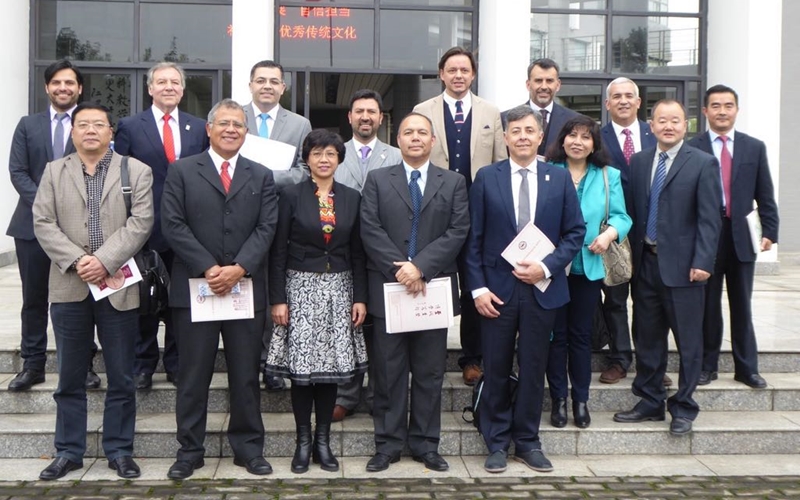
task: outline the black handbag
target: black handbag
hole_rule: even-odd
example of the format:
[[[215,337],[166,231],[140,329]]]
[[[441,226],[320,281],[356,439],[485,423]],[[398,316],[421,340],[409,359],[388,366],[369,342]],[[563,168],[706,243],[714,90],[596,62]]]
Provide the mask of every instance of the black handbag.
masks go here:
[[[139,284],[140,300],[139,315],[154,315],[163,316],[168,308],[168,303],[170,279],[167,269],[158,252],[148,248],[147,244],[135,255],[134,259],[143,279]],[[128,218],[131,214],[131,192],[128,165],[128,157],[123,155],[120,167],[121,183],[122,191]]]

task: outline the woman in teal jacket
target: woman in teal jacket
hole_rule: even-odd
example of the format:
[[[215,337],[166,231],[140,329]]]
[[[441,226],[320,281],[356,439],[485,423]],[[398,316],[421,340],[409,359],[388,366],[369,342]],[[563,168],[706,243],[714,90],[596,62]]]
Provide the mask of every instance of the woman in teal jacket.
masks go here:
[[[580,428],[587,428],[591,421],[587,404],[591,377],[591,345],[593,312],[599,302],[604,271],[602,256],[612,241],[623,241],[633,224],[626,211],[619,170],[608,166],[607,155],[603,150],[599,126],[589,117],[579,115],[566,123],[548,151],[548,161],[567,169],[572,177],[586,225],[586,233],[582,249],[573,260],[568,280],[571,301],[558,312],[548,359],[547,375],[552,403],[551,422],[554,427],[564,427],[567,422],[567,378],[569,373],[574,424]],[[606,217],[606,191],[604,179],[604,169],[607,173],[609,188],[609,203],[608,228],[601,233],[600,226]]]

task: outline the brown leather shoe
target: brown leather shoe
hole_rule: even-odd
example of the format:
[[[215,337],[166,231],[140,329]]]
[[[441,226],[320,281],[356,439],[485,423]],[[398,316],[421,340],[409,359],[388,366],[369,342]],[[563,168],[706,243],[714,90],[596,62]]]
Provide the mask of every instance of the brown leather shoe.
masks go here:
[[[665,374],[663,378],[663,386],[666,388],[668,388],[672,386],[673,384],[673,382],[671,378]]]
[[[462,372],[463,380],[466,385],[471,386],[476,383],[483,373],[480,367],[473,364],[471,364],[464,367]]]
[[[627,377],[627,371],[622,368],[620,364],[613,364],[600,374],[599,380],[601,383],[610,384],[616,384],[622,379]]]
[[[354,411],[346,408],[340,405],[336,405],[333,410],[332,419],[333,422],[338,422],[343,421],[345,417],[353,415]]]

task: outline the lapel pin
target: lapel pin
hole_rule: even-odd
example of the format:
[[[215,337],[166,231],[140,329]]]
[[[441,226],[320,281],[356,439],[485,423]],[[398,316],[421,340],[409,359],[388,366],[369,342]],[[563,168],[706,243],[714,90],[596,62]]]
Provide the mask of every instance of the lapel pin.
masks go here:
[[[191,128],[189,124],[188,123],[185,127],[185,130],[189,131]]]
[[[549,182],[550,178],[549,174],[546,174],[545,177],[545,181],[548,182]]]
[[[384,160],[386,159],[386,157],[385,153],[382,153],[380,156],[381,159]]]

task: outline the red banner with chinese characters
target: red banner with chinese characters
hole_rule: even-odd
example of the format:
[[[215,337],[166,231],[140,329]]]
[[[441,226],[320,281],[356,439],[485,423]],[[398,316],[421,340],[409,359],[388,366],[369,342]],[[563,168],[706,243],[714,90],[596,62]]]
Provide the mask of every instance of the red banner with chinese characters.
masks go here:
[[[339,25],[343,22],[338,18],[350,18],[350,8],[324,7],[292,7],[280,6],[279,11],[281,19],[279,32],[281,39],[336,40],[358,40],[357,28],[352,25],[332,26],[333,17],[337,19]],[[297,12],[290,12],[290,10],[299,10],[300,20],[293,23],[283,21],[287,16],[295,18]]]

